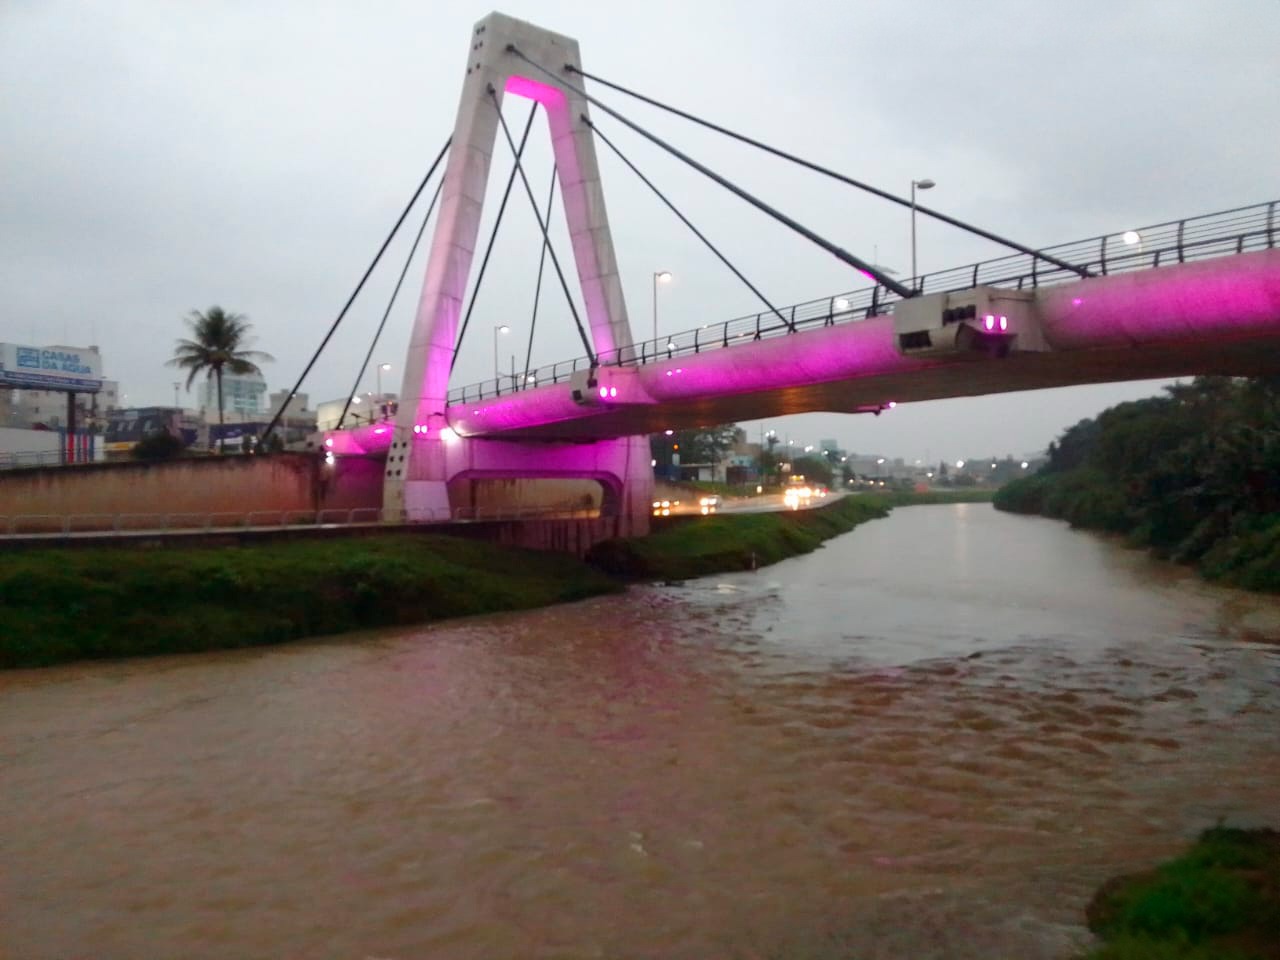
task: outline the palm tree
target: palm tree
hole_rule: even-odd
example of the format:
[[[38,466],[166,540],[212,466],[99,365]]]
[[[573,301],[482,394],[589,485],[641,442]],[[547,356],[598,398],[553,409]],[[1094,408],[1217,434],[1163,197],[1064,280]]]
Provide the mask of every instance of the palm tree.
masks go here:
[[[220,428],[224,424],[223,375],[225,370],[235,375],[262,374],[257,362],[274,360],[271,356],[260,351],[245,349],[252,341],[249,336],[250,324],[244,315],[225,312],[220,306],[214,305],[203,313],[193,310],[186,319],[194,338],[177,340],[174,357],[167,364],[190,371],[185,385],[189,389],[196,376],[202,372],[216,380]]]

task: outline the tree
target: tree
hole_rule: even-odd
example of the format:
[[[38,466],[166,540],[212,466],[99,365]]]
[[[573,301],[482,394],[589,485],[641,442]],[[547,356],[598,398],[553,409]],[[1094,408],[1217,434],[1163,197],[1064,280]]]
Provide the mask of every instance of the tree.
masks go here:
[[[678,453],[682,464],[702,464],[719,462],[723,454],[734,446],[741,438],[742,431],[734,423],[701,429],[675,431],[672,435],[658,434],[651,435],[651,455],[658,465],[666,466],[672,462],[672,452]]]
[[[792,476],[802,476],[811,482],[817,482],[827,486],[831,485],[833,474],[832,466],[827,461],[816,456],[803,456],[792,460]]]
[[[182,455],[186,446],[180,438],[165,430],[158,430],[145,437],[135,445],[131,453],[134,459],[145,461],[159,461],[172,459]]]
[[[196,376],[203,372],[216,380],[219,421],[221,427],[224,423],[223,376],[224,370],[236,375],[261,374],[258,362],[273,361],[273,357],[260,351],[245,349],[253,342],[249,335],[250,325],[245,316],[224,311],[220,306],[214,305],[205,312],[193,311],[186,319],[194,338],[177,340],[174,357],[167,364],[189,371],[185,387],[189,389]]]

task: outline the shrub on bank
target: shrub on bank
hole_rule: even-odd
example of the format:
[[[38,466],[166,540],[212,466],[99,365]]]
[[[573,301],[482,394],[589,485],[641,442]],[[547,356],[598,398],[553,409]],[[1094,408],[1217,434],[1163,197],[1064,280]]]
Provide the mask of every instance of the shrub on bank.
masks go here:
[[[1089,960],[1252,960],[1280,956],[1280,833],[1270,830],[1244,830],[1219,827],[1206,831],[1186,854],[1144,873],[1114,879],[1099,889],[1087,911],[1090,929],[1110,942],[1089,956]]]
[[[1166,395],[1118,405],[1070,428],[1050,447],[1048,463],[1038,474],[1013,481],[996,493],[996,508],[1063,519],[1073,526],[1122,534],[1132,546],[1147,548],[1160,557],[1196,566],[1205,577],[1250,589],[1280,592],[1280,378],[1239,379],[1204,377],[1166,389]]]

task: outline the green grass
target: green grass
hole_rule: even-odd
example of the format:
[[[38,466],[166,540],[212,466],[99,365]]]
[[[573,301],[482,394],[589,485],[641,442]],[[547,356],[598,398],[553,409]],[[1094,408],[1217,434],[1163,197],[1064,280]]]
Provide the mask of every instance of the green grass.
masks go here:
[[[1106,884],[1095,897],[1088,910],[1090,928],[1109,942],[1089,956],[1089,960],[1244,960],[1280,957],[1280,834],[1267,830],[1246,830],[1218,827],[1205,832],[1186,854],[1145,873],[1119,878]]]
[[[752,514],[719,514],[682,523],[643,537],[612,540],[597,545],[587,554],[587,561],[609,574],[630,579],[686,579],[714,573],[760,567],[816,549],[823,541],[849,531],[862,522],[886,516],[890,508],[886,498],[844,497],[822,507],[807,510]]]
[[[370,627],[417,623],[464,615],[530,608],[620,590],[621,586],[571,556],[515,550],[480,542],[442,536],[412,535],[150,551],[119,549],[69,549],[12,553],[0,567],[0,668],[31,667],[78,659],[131,656],[251,646]]]

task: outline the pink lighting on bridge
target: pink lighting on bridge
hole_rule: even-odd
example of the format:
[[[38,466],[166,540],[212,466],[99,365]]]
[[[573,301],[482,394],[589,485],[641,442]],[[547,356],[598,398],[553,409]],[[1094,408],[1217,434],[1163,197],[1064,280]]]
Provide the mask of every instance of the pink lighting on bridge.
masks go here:
[[[545,107],[559,107],[565,104],[565,97],[563,92],[557,88],[520,76],[513,75],[508,78],[505,87],[506,92],[537,101]]]
[[[603,399],[607,398],[609,394],[608,388],[602,385],[599,389],[599,396]]]

